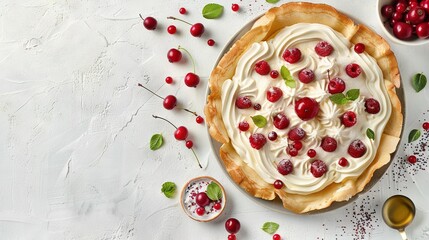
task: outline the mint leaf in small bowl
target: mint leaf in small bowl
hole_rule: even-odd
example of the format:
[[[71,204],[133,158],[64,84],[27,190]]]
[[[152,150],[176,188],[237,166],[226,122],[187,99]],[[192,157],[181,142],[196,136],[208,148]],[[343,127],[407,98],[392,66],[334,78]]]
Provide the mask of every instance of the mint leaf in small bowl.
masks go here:
[[[218,184],[214,183],[216,182],[212,182],[207,186],[207,190],[206,192],[208,197],[213,201],[214,201],[218,200],[222,198],[222,191]]]

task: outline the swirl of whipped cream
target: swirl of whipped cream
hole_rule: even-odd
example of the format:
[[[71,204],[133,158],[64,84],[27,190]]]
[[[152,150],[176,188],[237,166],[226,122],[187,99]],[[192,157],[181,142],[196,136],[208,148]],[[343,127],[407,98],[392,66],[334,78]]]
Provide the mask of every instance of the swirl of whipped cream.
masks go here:
[[[366,53],[358,54],[354,52],[352,44],[341,34],[324,25],[300,23],[282,29],[270,40],[252,44],[243,54],[238,62],[234,76],[223,83],[221,96],[222,104],[222,115],[231,143],[240,157],[251,168],[267,183],[272,183],[278,179],[285,183],[284,191],[297,194],[308,194],[320,191],[330,184],[340,182],[347,178],[356,178],[370,165],[374,158],[385,126],[391,113],[391,106],[381,71],[374,59]],[[331,78],[338,76],[346,82],[346,91],[353,89],[360,89],[360,97],[356,100],[340,106],[332,103],[327,92],[328,70]],[[254,71],[255,63],[261,60],[267,61],[272,69],[280,70],[281,66],[286,66],[296,81],[296,88],[289,88],[281,78],[273,79],[268,76],[262,76]],[[305,96],[313,98],[319,103],[320,109],[317,117],[308,121],[302,121],[294,111],[294,101]],[[306,132],[306,136],[302,141],[304,146],[296,157],[290,157],[284,149],[288,146],[287,134],[292,127],[302,127]],[[261,133],[267,136],[270,131],[276,131],[278,135],[277,141],[269,141],[259,151],[250,147],[249,138],[252,133]],[[311,147],[317,151],[317,158],[325,162],[329,169],[321,178],[315,178],[310,171],[311,164],[315,159],[309,158],[306,153]],[[360,139],[368,147],[365,155],[357,159],[350,156],[346,150],[354,139]],[[253,103],[261,103],[262,109],[257,111],[252,108],[246,109],[239,109],[235,107],[235,99],[239,96],[249,96]],[[297,63],[289,64],[282,57],[283,52],[288,48],[296,47],[301,50],[302,57]],[[315,46],[320,41],[327,41],[333,46],[334,50],[328,57],[319,57],[314,50]],[[374,98],[380,102],[381,110],[378,114],[369,114],[364,111],[364,100],[370,97]],[[282,130],[276,129],[273,124],[272,117],[279,112],[284,113],[290,120],[289,127]],[[333,152],[325,152],[320,146],[321,139],[326,135],[335,138],[339,143],[337,149]],[[294,166],[293,172],[285,176],[281,175],[277,170],[277,165],[279,161],[286,158],[291,158]],[[346,127],[341,124],[340,117],[347,110],[354,111],[357,115],[357,123],[352,127]],[[313,82],[305,84],[298,81],[298,72],[306,67],[314,71],[315,77]],[[275,103],[269,102],[266,98],[266,91],[272,87],[278,87],[284,92],[281,99]],[[350,63],[358,63],[363,71],[358,77],[352,79],[345,73],[345,66]],[[261,115],[267,118],[268,122],[265,127],[259,128],[254,125],[250,116]],[[247,121],[251,126],[248,131],[242,132],[237,127],[241,121]],[[350,164],[346,167],[340,167],[337,160],[345,156]],[[375,139],[370,141],[365,134],[368,127],[375,132]]]

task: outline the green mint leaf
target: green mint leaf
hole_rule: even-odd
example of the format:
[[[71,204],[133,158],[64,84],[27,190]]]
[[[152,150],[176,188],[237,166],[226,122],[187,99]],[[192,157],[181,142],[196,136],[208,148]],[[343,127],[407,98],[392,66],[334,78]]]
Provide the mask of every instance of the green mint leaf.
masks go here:
[[[279,228],[279,224],[278,224],[274,222],[265,222],[262,227],[262,230],[270,234],[274,234],[278,229]]]
[[[427,80],[426,76],[421,73],[416,73],[412,78],[412,85],[416,92],[419,92],[426,86]]]
[[[358,89],[352,89],[348,91],[347,90],[346,97],[347,99],[352,101],[356,100],[359,96],[360,94],[360,90]]]
[[[162,184],[161,192],[165,194],[164,195],[168,198],[172,198],[173,197],[175,193],[176,187],[175,183],[171,182],[166,182]]]
[[[218,200],[222,198],[222,191],[218,184],[214,183],[216,182],[211,182],[207,187],[206,193],[209,198],[213,201],[214,201]]]
[[[284,66],[282,66],[280,72],[281,75],[285,82],[286,86],[290,87],[291,88],[295,88],[296,86],[296,82],[293,78],[288,68]]]
[[[271,3],[274,4],[280,1],[281,0],[266,0],[267,3]]]
[[[375,134],[373,130],[369,128],[368,128],[366,132],[367,137],[370,139],[374,140],[375,138]]]
[[[291,88],[295,88],[296,86],[296,81],[293,79],[286,79],[285,82],[286,86],[287,86]]]
[[[265,127],[267,123],[267,119],[263,116],[261,115],[257,115],[255,116],[251,116],[252,119],[254,124],[258,127],[261,128]]]
[[[332,102],[339,105],[343,105],[343,104],[347,103],[348,99],[346,97],[343,93],[337,93],[335,94],[334,94],[329,97]]]
[[[156,150],[160,148],[162,146],[163,142],[163,138],[161,134],[155,134],[151,137],[150,142],[150,149],[152,150]]]
[[[421,134],[420,130],[416,129],[413,129],[409,134],[408,139],[408,143],[410,143],[414,141],[415,141],[420,138]]]
[[[223,11],[223,6],[219,4],[214,3],[210,3],[206,5],[205,5],[202,11],[202,14],[204,18],[209,19],[213,19],[218,18],[222,15]]]

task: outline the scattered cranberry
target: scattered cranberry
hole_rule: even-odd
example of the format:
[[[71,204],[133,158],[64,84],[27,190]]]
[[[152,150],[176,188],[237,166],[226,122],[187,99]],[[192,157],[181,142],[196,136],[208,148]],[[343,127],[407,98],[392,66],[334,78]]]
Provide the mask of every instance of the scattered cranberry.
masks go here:
[[[233,12],[234,11],[235,12],[239,11],[240,6],[237,4],[232,4],[231,8]]]
[[[277,168],[278,172],[283,175],[287,175],[291,173],[293,170],[293,166],[292,162],[288,159],[283,159],[278,163]]]
[[[290,49],[286,49],[282,56],[285,61],[292,64],[298,62],[301,58],[301,51],[297,48],[292,48]]]
[[[310,69],[305,68],[300,71],[298,75],[299,81],[301,81],[303,83],[309,83],[313,81],[315,76],[313,71]]]
[[[204,207],[210,204],[210,200],[207,194],[205,193],[207,192],[201,192],[196,195],[195,200],[196,204],[202,207]]]
[[[249,97],[245,96],[241,96],[237,97],[235,104],[237,108],[242,109],[246,109],[252,107],[252,103]]]
[[[416,33],[417,35],[420,39],[424,39],[429,37],[429,24],[428,22],[424,22],[419,24],[416,26]]]
[[[274,240],[281,240],[281,236],[278,234],[274,234],[272,238]]]
[[[260,133],[253,133],[249,138],[250,143],[252,148],[255,148],[257,150],[261,149],[266,143],[267,141],[264,135]]]
[[[292,129],[288,132],[288,138],[291,140],[302,140],[306,135],[306,131],[301,128],[297,127]]]
[[[268,133],[268,139],[271,141],[275,141],[276,140],[278,136],[276,132],[274,131],[272,131]]]
[[[380,112],[380,103],[376,100],[373,98],[369,98],[365,100],[365,105],[364,103],[365,108],[365,111],[371,114],[376,114]]]
[[[318,114],[319,110],[319,106],[318,102],[313,99],[308,97],[305,97],[300,99],[295,102],[295,111],[299,118],[305,121],[309,120],[313,118]]]
[[[188,136],[188,132],[187,128],[183,126],[179,126],[174,133],[174,136],[176,140],[185,140],[187,137]]]
[[[367,149],[365,145],[361,140],[357,139],[350,144],[348,148],[348,152],[351,156],[355,158],[359,158],[363,156],[366,153]]]
[[[207,42],[208,45],[210,46],[214,46],[215,45],[215,41],[213,39],[209,39]]]
[[[409,163],[414,164],[418,161],[417,160],[416,156],[412,155],[410,155],[407,159]]]
[[[392,5],[384,5],[381,10],[382,16],[388,19],[391,17],[394,11],[394,9]]]
[[[194,73],[190,72],[185,76],[184,81],[185,85],[189,87],[195,87],[199,84],[200,80],[199,76]]]
[[[267,90],[266,94],[267,98],[268,101],[273,102],[273,103],[278,101],[283,95],[283,93],[281,89],[277,87],[271,87]]]
[[[169,62],[174,63],[174,62],[178,62],[182,59],[182,55],[181,51],[180,51],[177,49],[173,48],[169,50],[167,54],[167,59],[168,57]]]
[[[425,20],[426,14],[425,10],[421,7],[417,7],[410,9],[411,10],[407,13],[408,17],[408,18],[411,24],[417,24],[421,23]]]
[[[196,118],[196,122],[199,124],[203,123],[204,122],[204,118],[200,116],[197,116]]]
[[[354,51],[359,54],[364,52],[365,50],[365,45],[362,43],[357,43],[354,47]]]
[[[261,109],[261,105],[259,103],[255,103],[253,106],[254,110],[260,110]]]
[[[331,79],[328,84],[328,92],[331,94],[341,93],[345,90],[346,86],[344,80],[338,77],[334,77],[336,78]]]
[[[393,27],[393,32],[396,37],[402,40],[404,40],[409,39],[412,35],[412,26],[409,24],[402,22],[396,22]]]
[[[163,101],[163,105],[165,109],[169,110],[173,109],[176,105],[177,101],[177,98],[176,97],[172,95],[169,95],[165,97]]]
[[[235,234],[232,234],[228,235],[228,240],[236,240],[236,238]]]
[[[183,7],[179,9],[179,13],[182,14],[182,15],[187,13],[187,12],[186,8],[183,8]]]
[[[190,31],[191,35],[195,37],[199,37],[203,34],[205,29],[203,24],[201,23],[196,23],[191,26]]]
[[[333,49],[332,45],[329,43],[325,41],[321,41],[315,46],[315,50],[318,55],[322,57],[324,57],[328,56],[332,53]]]
[[[213,206],[214,209],[216,210],[220,210],[222,207],[221,203],[215,203]]]
[[[283,188],[284,184],[281,180],[275,180],[275,182],[273,184],[274,188],[279,189]]]
[[[346,167],[349,163],[347,159],[343,157],[341,157],[338,162],[339,165],[343,167]]]
[[[165,78],[165,82],[168,84],[172,84],[173,82],[173,78],[169,76]]]
[[[202,207],[198,207],[196,210],[197,215],[202,216],[204,215],[205,211],[206,210]]]
[[[317,154],[315,150],[314,149],[310,149],[307,151],[307,155],[311,158],[314,158],[316,155]]]
[[[328,152],[332,152],[336,150],[337,146],[337,142],[334,138],[330,137],[326,136],[328,137],[324,137],[322,140],[321,146],[324,151]]]
[[[155,18],[151,17],[149,17],[143,18],[141,14],[140,16],[143,20],[143,24],[146,29],[148,30],[152,30],[156,29],[157,25],[157,20]]]
[[[270,73],[271,78],[275,79],[278,78],[279,74],[280,73],[276,70],[272,70]]]
[[[357,64],[355,63],[351,63],[346,66],[346,71],[347,75],[351,77],[351,78],[355,78],[359,76],[360,75],[362,71],[361,67]]]
[[[327,165],[321,160],[316,160],[311,163],[311,167],[310,170],[313,176],[317,178],[318,178],[324,175],[327,171]]]
[[[176,27],[177,26],[171,25],[169,27],[168,25],[167,32],[170,34],[175,34],[177,30]]]
[[[290,122],[286,115],[283,113],[278,113],[273,116],[273,125],[278,129],[284,129],[288,127]]]
[[[355,113],[352,111],[347,111],[342,115],[341,120],[342,124],[346,127],[350,127],[354,126],[357,122],[357,118],[356,113]]]
[[[225,227],[226,231],[232,234],[236,234],[240,229],[240,223],[237,219],[233,218],[229,218],[225,223]]]
[[[429,122],[424,122],[422,126],[424,130],[429,131]]]
[[[244,121],[240,122],[238,126],[239,130],[244,132],[248,130],[250,126],[249,126],[248,122]]]
[[[191,149],[193,146],[193,141],[189,140],[187,140],[185,144],[188,149]]]
[[[269,74],[271,69],[270,70],[270,66],[267,61],[262,60],[256,63],[254,68],[257,73],[261,75],[265,75]]]
[[[286,149],[286,152],[292,157],[294,157],[298,155],[299,151],[299,150],[293,147],[293,145],[289,145]]]

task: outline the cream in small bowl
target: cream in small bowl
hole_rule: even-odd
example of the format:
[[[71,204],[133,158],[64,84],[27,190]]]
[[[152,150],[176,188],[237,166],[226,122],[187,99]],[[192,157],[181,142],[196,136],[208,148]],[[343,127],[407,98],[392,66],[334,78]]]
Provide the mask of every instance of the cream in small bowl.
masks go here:
[[[192,219],[197,221],[204,222],[208,222],[213,220],[219,217],[223,212],[226,206],[227,201],[225,191],[222,185],[218,181],[211,177],[207,176],[202,176],[200,177],[194,178],[187,182],[182,189],[181,194],[181,205],[186,214]],[[204,202],[206,195],[209,199],[209,201],[201,205],[201,199],[203,203]],[[197,200],[198,197],[200,201]]]

